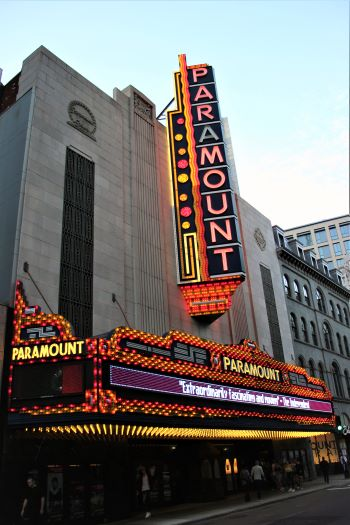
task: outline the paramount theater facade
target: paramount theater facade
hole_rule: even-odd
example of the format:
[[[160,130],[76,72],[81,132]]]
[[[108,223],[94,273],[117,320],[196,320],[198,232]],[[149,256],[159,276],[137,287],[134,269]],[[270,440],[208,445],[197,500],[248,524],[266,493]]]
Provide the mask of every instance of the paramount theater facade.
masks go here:
[[[144,464],[152,477],[152,506],[222,498],[236,490],[241,463],[251,464],[259,457],[267,467],[274,460],[300,459],[307,479],[315,474],[309,439],[331,439],[335,421],[331,394],[324,382],[289,362],[293,357],[282,287],[275,286],[269,312],[278,311],[280,337],[269,335],[269,317],[261,306],[262,295],[252,286],[257,278],[251,260],[262,262],[261,279],[268,271],[276,283],[280,281],[278,262],[274,267],[264,246],[273,238],[269,223],[261,221],[251,233],[259,256],[249,257],[250,227],[246,218],[252,210],[234,194],[212,67],[205,64],[187,67],[185,55],[180,56],[180,70],[175,74],[176,108],[168,113],[168,129],[155,119],[154,105],[132,86],[110,98],[42,47],[25,61],[19,81],[17,108],[32,119],[30,148],[17,233],[19,243],[13,257],[8,289],[15,296],[5,349],[4,370],[8,415],[3,461],[3,496],[9,515],[18,507],[21,496],[20,486],[29,470],[36,470],[47,493],[47,516],[50,522],[96,522],[127,517],[137,509],[136,472]],[[56,91],[39,96],[46,88],[43,78],[56,82]],[[43,157],[49,143],[54,149]],[[43,123],[45,111],[50,115]]]
[[[257,456],[267,463],[275,454],[273,442],[283,443],[287,450],[289,440],[321,436],[333,430],[334,422],[331,395],[322,381],[308,376],[303,369],[274,360],[258,348],[254,342],[247,340],[238,345],[224,345],[175,330],[161,336],[124,327],[117,328],[104,336],[80,340],[74,337],[70,324],[60,315],[42,313],[26,303],[21,283],[17,287],[9,385],[9,423],[12,435],[11,464],[15,476],[22,469],[34,465],[47,478],[48,515],[52,521],[124,517],[137,508],[135,481],[137,469],[141,464],[146,465],[153,477],[152,500],[155,505],[222,497],[237,489],[237,476],[241,462],[250,462]],[[60,499],[50,504],[50,485],[54,477],[62,490]],[[306,449],[298,449],[298,455],[306,470],[310,467]],[[35,457],[40,448],[40,458]]]

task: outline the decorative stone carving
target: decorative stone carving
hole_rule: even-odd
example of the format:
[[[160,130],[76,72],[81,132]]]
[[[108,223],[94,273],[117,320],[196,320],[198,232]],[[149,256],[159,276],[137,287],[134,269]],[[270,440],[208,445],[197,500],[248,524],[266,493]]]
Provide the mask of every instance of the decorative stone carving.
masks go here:
[[[266,241],[260,229],[258,228],[256,228],[254,232],[254,237],[256,241],[256,242],[261,250],[264,251],[266,247]]]
[[[135,111],[144,117],[147,117],[147,119],[152,120],[153,118],[153,110],[152,106],[143,99],[136,93],[134,93],[134,105]]]
[[[70,119],[67,123],[78,130],[86,135],[91,139],[96,140],[94,136],[97,127],[96,123],[96,119],[91,111],[86,105],[79,101],[75,100],[71,101],[68,107],[68,112]]]

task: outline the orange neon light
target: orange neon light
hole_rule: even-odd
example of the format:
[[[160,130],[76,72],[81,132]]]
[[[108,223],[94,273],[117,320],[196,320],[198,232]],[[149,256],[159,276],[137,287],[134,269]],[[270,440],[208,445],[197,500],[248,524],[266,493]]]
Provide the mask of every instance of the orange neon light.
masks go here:
[[[136,422],[138,414],[163,417],[171,416],[185,418],[207,418],[212,421],[216,418],[223,418],[252,417],[258,420],[277,420],[305,426],[309,425],[334,426],[335,422],[334,414],[323,413],[301,414],[276,412],[274,408],[269,412],[237,407],[204,406],[187,399],[177,402],[159,399],[142,399],[131,396],[126,397],[123,391],[116,392],[104,384],[102,371],[106,365],[118,363],[124,367],[189,378],[235,386],[320,400],[332,400],[332,396],[325,383],[318,379],[310,376],[300,367],[275,360],[260,350],[253,341],[246,340],[237,345],[227,345],[200,338],[191,334],[174,330],[163,336],[123,327],[114,330],[109,338],[89,338],[85,340],[86,352],[83,361],[92,365],[92,375],[91,386],[86,389],[80,402],[67,401],[63,398],[42,399],[40,405],[37,400],[25,405],[11,404],[13,370],[26,363],[20,361],[12,362],[10,369],[8,390],[10,402],[9,412],[43,416],[51,414],[70,414],[79,413],[116,415],[116,419],[125,414],[134,414]],[[34,309],[29,321],[27,312],[28,306],[23,294],[21,283],[17,283],[14,325],[17,345],[42,343],[45,338],[28,343],[28,339],[20,339],[25,326],[44,326],[47,321],[56,322],[58,327],[69,323],[60,316],[43,314]],[[230,359],[240,360],[263,367],[269,367],[280,371],[281,380],[277,381],[261,376],[244,375],[224,369],[221,363],[223,357]],[[196,362],[178,358],[182,354],[172,354],[176,345],[182,351],[198,351],[207,356],[202,362]],[[289,373],[300,374],[304,376],[306,386],[295,384],[290,380]],[[49,339],[51,343],[65,340],[66,333]],[[66,358],[62,357],[50,361],[65,363]],[[33,362],[44,363],[48,359],[41,359]],[[77,355],[69,359],[75,361]],[[322,389],[314,389],[313,384]],[[212,284],[214,291],[216,282]]]

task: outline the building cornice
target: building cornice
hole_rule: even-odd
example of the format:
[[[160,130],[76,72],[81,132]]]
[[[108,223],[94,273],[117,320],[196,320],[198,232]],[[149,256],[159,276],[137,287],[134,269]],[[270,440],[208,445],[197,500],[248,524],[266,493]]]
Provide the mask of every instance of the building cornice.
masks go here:
[[[348,300],[350,299],[350,290],[337,283],[333,280],[314,267],[306,261],[297,256],[296,254],[284,247],[278,247],[277,250],[277,254],[280,259],[283,259],[289,262],[297,268],[303,271],[307,274],[313,277],[314,279],[337,292]]]

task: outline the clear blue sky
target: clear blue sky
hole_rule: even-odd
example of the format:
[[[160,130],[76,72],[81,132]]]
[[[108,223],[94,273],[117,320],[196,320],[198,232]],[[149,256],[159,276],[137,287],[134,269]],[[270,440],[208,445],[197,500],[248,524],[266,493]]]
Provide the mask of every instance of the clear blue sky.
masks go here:
[[[132,84],[154,101],[159,111],[173,98],[173,72],[178,68],[177,55],[186,52],[188,64],[207,63],[214,65],[222,116],[228,116],[242,197],[283,228],[349,213],[348,107],[349,73],[349,2],[340,0],[276,1],[164,1],[47,1],[36,2],[0,1],[0,66],[3,70],[3,84],[11,79],[21,68],[22,60],[42,44],[111,96],[113,87],[123,88]]]

